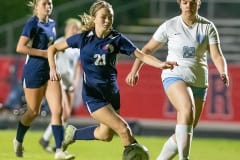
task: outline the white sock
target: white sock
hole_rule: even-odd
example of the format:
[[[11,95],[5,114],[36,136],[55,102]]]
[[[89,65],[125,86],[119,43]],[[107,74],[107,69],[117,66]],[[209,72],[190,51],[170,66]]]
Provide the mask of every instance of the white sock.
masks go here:
[[[191,144],[193,129],[192,125],[186,125],[182,124],[184,125],[177,124],[176,127],[175,133],[177,142],[179,156],[179,160],[187,160],[189,159]]]
[[[50,141],[50,139],[52,135],[52,129],[51,124],[49,124],[45,131],[43,135],[43,139],[46,141]]]
[[[163,146],[163,147],[158,157],[157,156],[157,160],[170,160],[174,158],[177,154],[178,152],[178,148],[176,143],[173,137],[175,136],[173,134],[165,143]]]
[[[63,128],[66,129],[66,128],[68,124],[69,123],[65,122],[63,124]]]

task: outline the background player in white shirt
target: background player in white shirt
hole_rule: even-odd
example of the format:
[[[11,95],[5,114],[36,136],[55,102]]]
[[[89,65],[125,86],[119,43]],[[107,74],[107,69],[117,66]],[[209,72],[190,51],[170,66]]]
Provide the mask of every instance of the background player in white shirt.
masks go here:
[[[80,80],[81,80],[81,73],[80,64],[78,60],[80,52],[79,49],[73,48],[68,48],[63,51],[63,53],[59,50],[59,54],[56,55],[56,60],[57,68],[61,75],[62,100],[63,112],[62,118],[63,120],[63,124],[66,125],[67,121],[71,115],[74,101],[75,92],[74,92],[77,87],[82,84]],[[73,18],[69,18],[66,22],[65,29],[65,33],[64,37],[62,37],[56,40],[56,43],[65,39],[75,34],[77,34],[81,32],[81,22],[77,19]],[[42,137],[39,142],[42,147],[47,151],[52,152],[54,152],[54,147],[49,146],[49,143],[52,133],[51,125],[48,125]],[[81,85],[80,88],[81,90]]]
[[[175,132],[164,145],[160,154],[157,160],[168,160],[173,158],[178,152],[180,160],[188,160],[190,151],[193,132],[193,129],[197,124],[201,114],[206,98],[208,82],[207,56],[210,52],[210,56],[218,71],[222,80],[227,87],[229,85],[229,81],[226,61],[221,50],[219,36],[214,24],[210,21],[198,15],[198,9],[200,8],[201,0],[178,0],[181,11],[181,15],[172,18],[161,25],[154,34],[151,40],[144,46],[142,50],[144,53],[151,54],[162,47],[167,43],[168,50],[167,61],[176,61],[178,65],[172,70],[163,70],[162,75],[163,86],[168,97],[177,112],[177,122]],[[136,85],[138,78],[138,73],[141,67],[141,61],[136,60],[132,69],[126,78],[126,82],[130,85]]]

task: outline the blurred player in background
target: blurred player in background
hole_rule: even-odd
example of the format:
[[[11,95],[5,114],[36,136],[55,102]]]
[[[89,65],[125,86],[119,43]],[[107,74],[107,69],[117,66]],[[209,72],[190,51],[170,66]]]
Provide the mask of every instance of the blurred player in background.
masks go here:
[[[65,40],[50,46],[48,50],[51,80],[59,82],[60,78],[56,68],[54,57],[57,51],[65,49],[69,47],[76,48],[80,48],[81,52],[81,56],[80,58],[83,71],[83,100],[91,116],[99,122],[99,125],[91,126],[85,128],[77,129],[73,126],[69,125],[66,129],[65,140],[63,144],[63,149],[65,149],[76,140],[94,140],[111,141],[115,132],[119,135],[123,145],[127,148],[133,144],[137,143],[127,122],[119,115],[120,105],[120,95],[117,82],[116,59],[117,54],[121,53],[124,54],[129,55],[133,54],[148,64],[160,69],[173,68],[176,63],[174,62],[162,62],[152,56],[144,54],[132,44],[132,42],[123,35],[112,28],[113,20],[113,8],[107,1],[97,1],[90,7],[90,14],[85,14],[81,16],[83,24],[82,28],[83,32],[81,34],[75,35]]]
[[[64,50],[64,53],[60,52],[56,57],[57,68],[61,75],[61,81],[60,81],[62,89],[62,99],[63,113],[62,117],[64,126],[66,125],[67,121],[69,118],[71,116],[75,93],[75,88],[77,88],[79,81],[81,77],[80,65],[78,60],[80,52],[79,49],[75,48],[68,48]],[[75,34],[80,33],[81,29],[81,24],[80,20],[72,18],[71,18],[66,21],[65,28],[65,33],[64,37],[59,38],[56,42],[66,39]],[[50,123],[39,142],[42,147],[47,151],[52,152],[54,152],[54,147],[49,146],[49,142],[52,134],[52,130],[51,125]]]
[[[23,157],[23,143],[24,137],[30,126],[33,120],[39,115],[42,98],[45,96],[48,102],[51,112],[51,123],[56,145],[56,152],[54,158],[63,160],[68,159],[74,158],[74,156],[66,152],[62,151],[61,147],[64,136],[64,129],[62,125],[62,120],[61,87],[58,82],[49,80],[49,68],[47,52],[48,46],[52,44],[56,38],[55,25],[55,21],[49,18],[50,14],[51,15],[53,7],[52,0],[35,0],[29,1],[29,5],[33,10],[33,16],[29,18],[24,27],[21,35],[18,42],[16,51],[19,53],[26,54],[27,56],[23,71],[23,84],[24,92],[27,104],[27,110],[22,116],[18,124],[16,136],[13,142],[15,152],[17,157]]]
[[[168,97],[177,112],[177,122],[175,132],[167,141],[164,145],[160,154],[156,160],[171,160],[178,152],[179,160],[188,160],[190,152],[191,144],[193,133],[193,128],[196,127],[203,109],[207,94],[208,80],[207,55],[209,54],[219,73],[221,79],[227,87],[229,84],[227,65],[220,46],[220,42],[218,33],[213,23],[205,18],[198,15],[198,11],[202,0],[178,0],[182,14],[167,21],[160,26],[154,34],[151,40],[143,47],[142,51],[148,54],[152,54],[157,50],[161,48],[166,44],[168,45],[168,52],[167,61],[177,61],[178,66],[177,66],[172,70],[163,70],[162,75],[163,86]],[[138,78],[138,74],[142,63],[138,60],[136,60],[132,69],[126,78],[126,82],[130,85],[136,85]]]

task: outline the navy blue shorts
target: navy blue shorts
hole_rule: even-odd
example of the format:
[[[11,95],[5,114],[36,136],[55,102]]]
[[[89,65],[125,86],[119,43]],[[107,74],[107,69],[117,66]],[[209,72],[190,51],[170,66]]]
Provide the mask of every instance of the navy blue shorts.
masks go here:
[[[110,87],[106,85],[97,87],[95,88],[88,86],[87,85],[83,83],[82,94],[83,101],[89,112],[90,113],[92,113],[101,108],[109,104],[111,104],[115,111],[119,110],[120,108],[120,94],[119,90],[115,87]]]
[[[190,87],[192,90],[194,98],[199,98],[203,100],[204,101],[206,101],[207,93],[207,88],[200,87],[190,86]],[[163,80],[163,84],[165,92],[166,92],[169,86],[174,83],[178,81],[183,81],[183,79],[179,77],[171,77],[167,78]]]
[[[44,67],[44,69],[31,66],[32,65],[25,65],[24,67],[22,79],[23,81],[23,87],[26,88],[39,88],[45,84],[50,78],[49,73],[49,69],[47,68],[46,70]]]

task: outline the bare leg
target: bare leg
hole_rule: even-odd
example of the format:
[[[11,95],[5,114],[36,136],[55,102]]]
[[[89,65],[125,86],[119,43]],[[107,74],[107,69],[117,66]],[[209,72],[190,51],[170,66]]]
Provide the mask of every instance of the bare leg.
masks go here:
[[[127,146],[134,142],[135,140],[132,134],[132,132],[126,121],[117,113],[115,112],[111,106],[112,105],[108,105],[98,110],[91,114],[92,117],[97,120],[102,124],[106,124],[104,125],[100,125],[100,126],[96,131],[94,134],[96,137],[97,138],[101,139],[101,133],[105,133],[106,131],[104,130],[110,130],[107,128],[109,127],[110,128],[119,135],[124,146]],[[107,133],[111,133],[112,135],[112,132],[107,131]],[[107,125],[108,127],[106,127]]]

